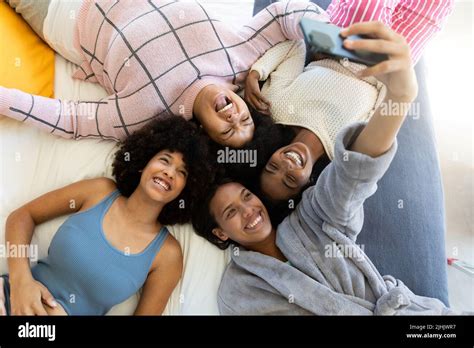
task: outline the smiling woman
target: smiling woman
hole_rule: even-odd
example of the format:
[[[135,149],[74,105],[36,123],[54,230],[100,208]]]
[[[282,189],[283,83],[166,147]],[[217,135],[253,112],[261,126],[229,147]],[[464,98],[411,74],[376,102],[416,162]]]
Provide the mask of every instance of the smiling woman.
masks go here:
[[[208,140],[203,136],[197,137],[198,131],[196,125],[188,126],[184,120],[177,117],[170,117],[153,121],[146,127],[127,138],[121,145],[115,156],[113,167],[113,174],[116,180],[118,190],[127,198],[132,194],[143,178],[143,174],[148,163],[155,160],[170,161],[171,153],[180,153],[186,167],[179,170],[185,170],[189,173],[186,186],[178,197],[164,207],[160,215],[160,222],[167,224],[183,223],[190,220],[192,205],[205,189],[205,180],[212,180],[214,170],[208,157]],[[164,177],[160,176],[152,179],[166,187],[169,183]],[[166,153],[160,158],[159,152],[166,149]]]
[[[203,88],[198,94],[194,103],[193,110],[194,116],[208,133],[209,137],[217,143],[236,148],[240,148],[253,137],[255,126],[248,107],[244,100],[240,97],[232,90],[219,85],[212,84]]]
[[[389,275],[382,276],[356,241],[364,222],[364,202],[377,190],[377,183],[388,169],[397,150],[396,136],[406,117],[406,111],[393,112],[388,118],[378,109],[368,123],[358,122],[343,128],[337,136],[334,149],[334,159],[322,172],[314,186],[307,188],[293,212],[277,225],[272,223],[266,206],[257,196],[241,183],[230,180],[219,181],[209,190],[193,216],[193,223],[197,233],[222,249],[233,243],[232,260],[223,275],[218,293],[220,314],[267,315],[377,315],[452,314],[451,310],[437,299],[416,295],[400,281]],[[388,59],[389,64],[378,66],[380,80],[390,75],[390,83],[387,82],[388,100],[411,103],[417,95],[418,85],[410,58],[410,51],[404,39],[389,28],[373,22],[354,24],[346,30],[351,34],[365,33],[379,42],[377,49],[382,53],[393,44],[399,53]],[[278,153],[288,164],[303,169],[310,160],[311,150],[296,142]],[[327,250],[335,245],[349,252],[343,257]]]
[[[161,314],[182,273],[183,259],[180,245],[164,225],[188,221],[197,196],[206,189],[207,180],[212,180],[212,172],[209,164],[207,141],[201,134],[196,125],[174,115],[152,122],[126,139],[116,153],[113,168],[116,183],[107,177],[79,181],[41,196],[12,212],[6,221],[6,241],[12,245],[30,244],[36,225],[62,215],[71,214],[60,227],[51,242],[47,256],[30,269],[28,257],[8,255],[9,274],[1,276],[0,286],[4,289],[0,300],[0,313],[30,315],[103,315],[116,305],[144,288],[135,314]]]
[[[43,98],[0,86],[0,113],[25,123],[66,138],[100,137],[106,139],[121,140],[143,126],[153,117],[174,114],[189,120],[195,115],[213,139],[223,145],[239,147],[252,139],[254,127],[245,104],[234,92],[244,88],[246,76],[251,65],[267,50],[281,41],[303,38],[298,22],[303,16],[325,22],[329,22],[329,16],[317,6],[306,1],[276,2],[247,21],[245,26],[237,28],[222,20],[196,1],[121,1],[96,0],[92,1],[52,1],[45,22],[54,14],[60,18],[70,18],[69,27],[74,26],[74,31],[57,27],[63,42],[74,42],[72,55],[80,66],[73,77],[100,84],[106,91],[108,96],[98,101],[83,101]],[[201,93],[200,97],[205,103],[194,109],[196,97]],[[216,91],[216,87],[228,98],[224,103]],[[49,41],[54,48],[60,49],[53,38]],[[25,118],[25,112],[33,116]],[[220,108],[216,108],[217,97]],[[82,104],[88,104],[83,108],[78,107]],[[137,48],[131,53],[131,47]]]
[[[311,183],[311,176],[315,173],[314,164],[318,161],[325,160],[323,147],[317,136],[313,132],[302,128],[290,144],[279,149],[271,156],[261,173],[260,178],[260,188],[267,196],[272,201],[283,201],[287,199],[294,198]]]

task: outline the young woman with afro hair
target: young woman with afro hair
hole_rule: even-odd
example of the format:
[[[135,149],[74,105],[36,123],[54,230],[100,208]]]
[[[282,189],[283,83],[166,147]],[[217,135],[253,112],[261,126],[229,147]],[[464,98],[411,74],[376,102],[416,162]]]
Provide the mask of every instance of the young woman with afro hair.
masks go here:
[[[196,125],[174,115],[152,121],[146,126],[124,140],[116,154],[113,169],[115,181],[105,177],[80,181],[41,196],[12,212],[6,221],[6,240],[12,245],[30,245],[36,225],[62,215],[71,214],[59,228],[52,241],[46,258],[39,260],[37,265],[30,268],[28,257],[8,257],[9,274],[0,276],[0,314],[29,315],[104,315],[115,305],[122,302],[142,288],[141,298],[134,315],[161,314],[182,273],[183,259],[180,246],[164,225],[188,222],[196,197],[201,195],[213,173],[208,156],[209,152],[207,142]]]

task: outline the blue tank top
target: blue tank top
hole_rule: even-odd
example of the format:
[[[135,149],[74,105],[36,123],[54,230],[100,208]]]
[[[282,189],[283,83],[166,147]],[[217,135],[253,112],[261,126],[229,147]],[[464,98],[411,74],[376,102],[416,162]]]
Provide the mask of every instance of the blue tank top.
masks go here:
[[[46,259],[40,260],[32,269],[33,278],[45,285],[54,297],[64,308],[68,315],[104,315],[115,305],[121,303],[135,293],[143,286],[155,256],[161,247],[169,232],[166,227],[162,228],[154,239],[142,252],[134,254],[127,253],[126,250],[119,250],[110,244],[107,240],[102,227],[104,216],[115,199],[121,194],[116,190],[90,209],[71,215],[60,227],[51,242]]]

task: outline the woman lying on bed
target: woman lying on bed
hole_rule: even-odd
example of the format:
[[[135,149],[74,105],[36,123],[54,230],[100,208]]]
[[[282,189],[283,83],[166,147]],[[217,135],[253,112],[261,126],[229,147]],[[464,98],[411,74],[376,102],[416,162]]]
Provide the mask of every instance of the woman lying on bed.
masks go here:
[[[164,225],[189,221],[191,206],[201,190],[206,187],[206,181],[212,174],[208,165],[206,141],[201,137],[197,126],[176,116],[153,121],[124,141],[115,156],[113,171],[116,182],[106,178],[84,180],[46,194],[17,209],[8,217],[6,225],[6,240],[12,246],[30,245],[35,226],[58,216],[73,213],[60,227],[52,240],[47,257],[31,268],[27,255],[12,256],[8,258],[9,274],[0,277],[0,313],[22,315],[104,315],[115,305],[124,301],[143,287],[139,304],[135,311],[136,315],[162,313],[172,292],[181,276],[182,268],[182,255],[180,246]]]
[[[305,188],[314,183],[318,175],[327,163],[334,158],[334,147],[336,136],[343,127],[352,122],[368,120],[383,101],[386,93],[386,87],[381,81],[370,75],[373,70],[364,70],[366,66],[345,60],[321,59],[312,62],[305,67],[306,49],[302,40],[283,42],[270,49],[253,65],[247,78],[245,94],[248,102],[256,109],[263,113],[271,114],[277,123],[290,126],[296,135],[292,142],[276,150],[270,158],[261,156],[265,161],[260,178],[260,189],[269,202],[282,209],[290,204],[287,200],[298,198]],[[408,3],[400,10],[396,10],[398,17],[408,11],[413,15],[413,21],[400,27],[397,21],[386,16],[379,16],[396,32],[401,33],[410,47],[412,63],[415,64],[428,43],[434,28],[439,28],[452,7],[451,1],[437,1],[434,6],[437,10],[420,8],[417,3]],[[346,40],[345,44],[347,49],[359,49],[359,42]],[[430,25],[420,26],[425,20],[436,13],[435,17]],[[387,108],[394,106],[389,103],[382,103],[382,112],[387,113]],[[266,81],[260,93],[258,79]],[[411,104],[404,104],[399,106],[408,108]]]
[[[122,139],[154,117],[170,113],[181,116],[188,120],[194,116],[213,140],[221,144],[233,147],[240,147],[252,138],[255,126],[246,103],[235,92],[244,87],[246,75],[251,65],[267,50],[279,42],[289,39],[302,39],[299,21],[303,16],[328,23],[329,16],[316,5],[305,1],[276,2],[260,12],[238,31],[232,26],[219,21],[197,2],[155,1],[126,1],[92,0],[90,1],[53,2],[48,9],[58,18],[70,18],[72,12],[76,14],[75,27],[67,41],[75,43],[73,56],[81,68],[75,73],[76,78],[98,83],[110,94],[98,102],[78,101],[65,101],[30,95],[17,90],[0,87],[0,113],[66,138],[100,137],[107,139]],[[65,29],[57,27],[58,32]]]
[[[59,100],[30,95],[17,90],[0,87],[0,114],[22,121],[63,137],[78,139],[93,137],[121,140],[152,118],[168,112],[179,115],[188,120],[194,117],[215,142],[232,147],[240,147],[252,139],[256,126],[248,107],[236,92],[244,87],[246,77],[250,67],[265,51],[282,41],[303,39],[299,24],[301,17],[327,22],[342,26],[356,19],[357,9],[363,10],[359,3],[335,1],[329,6],[327,13],[316,5],[305,1],[286,1],[273,3],[250,19],[248,24],[236,31],[232,26],[218,20],[197,2],[143,1],[76,0],[51,2],[46,10],[37,9],[37,13],[47,13],[48,23],[57,33],[47,39],[56,50],[55,41],[74,43],[67,56],[80,66],[74,77],[100,84],[110,95],[97,102]],[[391,18],[390,8],[380,1],[368,3],[364,15]],[[39,32],[43,31],[43,18],[31,24]],[[437,5],[427,7],[431,12],[441,13]],[[71,14],[76,15],[73,26],[63,18],[71,18]],[[35,2],[34,6],[42,7],[50,2]],[[424,21],[417,22],[424,27],[433,28]]]
[[[356,123],[343,129],[338,135],[333,162],[326,167],[315,185],[307,189],[295,211],[278,226],[272,226],[267,209],[259,198],[242,185],[231,180],[218,183],[210,190],[203,203],[193,213],[193,223],[198,233],[221,248],[226,248],[231,242],[236,244],[231,253],[232,259],[224,274],[218,293],[219,309],[222,314],[314,314],[323,315],[346,314],[370,315],[419,314],[445,314],[451,312],[439,300],[415,295],[401,282],[390,276],[382,277],[355,241],[363,223],[363,203],[377,189],[377,182],[388,168],[397,148],[396,135],[407,115],[402,109],[385,116],[378,110],[368,123]],[[365,71],[366,75],[379,75],[387,84],[387,99],[395,103],[411,103],[417,95],[417,82],[410,59],[410,50],[403,37],[383,26],[371,22],[355,24],[348,29],[348,34],[368,34],[378,39],[373,47],[369,40],[360,41],[361,48],[389,54],[390,59]]]

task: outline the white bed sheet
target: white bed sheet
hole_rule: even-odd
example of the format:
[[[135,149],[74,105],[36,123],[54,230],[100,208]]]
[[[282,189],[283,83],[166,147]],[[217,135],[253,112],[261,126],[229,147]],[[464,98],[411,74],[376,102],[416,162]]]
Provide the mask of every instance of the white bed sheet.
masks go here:
[[[106,176],[111,177],[111,164],[116,146],[114,142],[91,139],[76,141],[63,139],[40,131],[4,117],[0,118],[0,243],[4,243],[5,221],[9,213],[19,206],[44,193],[77,181],[93,177]],[[181,280],[170,298],[164,314],[218,314],[216,297],[218,287],[223,271],[229,260],[229,253],[220,250],[195,234],[191,226],[187,224],[169,227],[170,231],[180,243],[184,253],[184,272]],[[55,97],[76,100],[97,100],[107,95],[99,85],[72,79],[71,76],[76,66],[56,53],[55,64]],[[199,1],[212,11],[219,14],[223,20],[241,26],[251,15],[254,1],[227,1],[207,0]],[[67,217],[61,217],[38,226],[32,241],[32,245],[38,245],[40,259],[45,257],[52,238],[60,225]],[[112,309],[108,314],[132,314],[140,297],[136,294],[128,300]],[[7,263],[5,258],[0,258],[0,274],[7,273]]]

